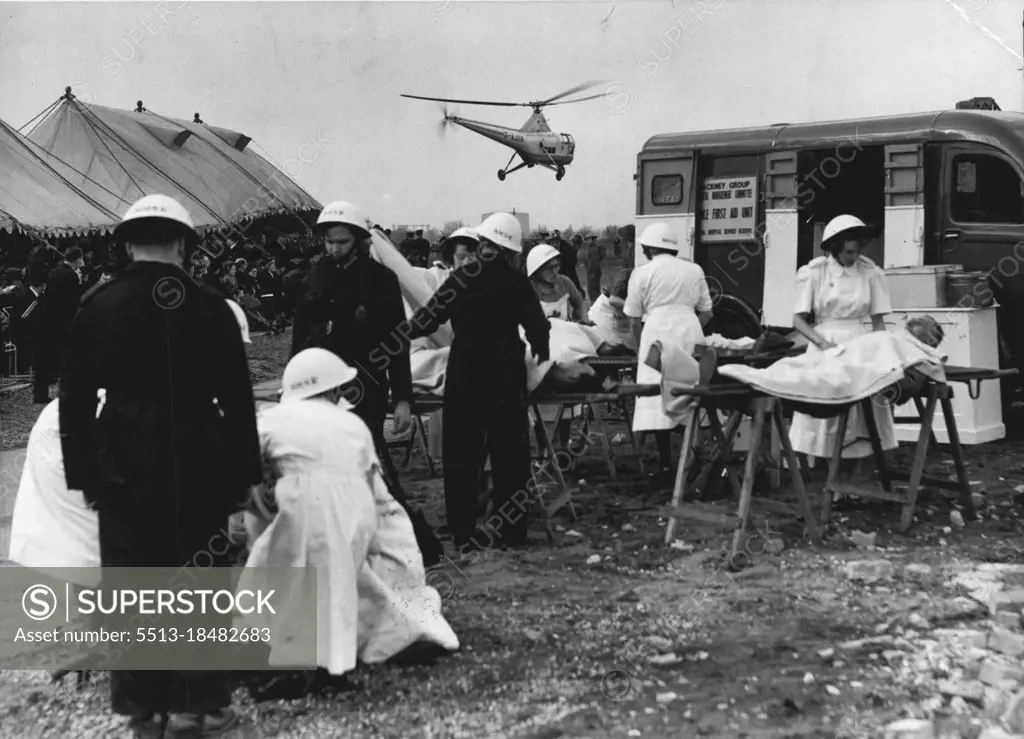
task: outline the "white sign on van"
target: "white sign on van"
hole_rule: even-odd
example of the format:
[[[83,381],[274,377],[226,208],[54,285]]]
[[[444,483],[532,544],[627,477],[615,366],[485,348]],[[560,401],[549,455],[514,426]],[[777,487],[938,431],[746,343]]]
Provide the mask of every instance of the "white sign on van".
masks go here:
[[[757,186],[756,177],[745,177],[705,178],[703,187],[701,232],[700,238],[703,243],[746,241],[754,239],[756,222]]]

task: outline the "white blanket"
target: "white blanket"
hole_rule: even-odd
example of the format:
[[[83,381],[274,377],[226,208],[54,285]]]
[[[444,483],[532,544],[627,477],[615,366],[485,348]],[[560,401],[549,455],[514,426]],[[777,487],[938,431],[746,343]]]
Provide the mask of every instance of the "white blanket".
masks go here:
[[[441,597],[429,585],[411,523],[403,508],[391,497],[381,476],[371,434],[363,422],[347,409],[320,400],[283,402],[259,412],[260,440],[276,481],[275,495],[279,510],[269,523],[247,513],[251,550],[240,588],[260,576],[249,568],[315,568],[317,589],[316,664],[334,674],[349,672],[358,662],[382,662],[419,641],[433,642],[449,650],[458,649],[459,641],[441,613]],[[310,639],[299,624],[308,623],[308,614],[282,612],[274,616],[243,616],[244,626],[272,628],[271,664],[278,667],[303,666],[301,655]]]
[[[524,360],[527,372],[527,387],[530,392],[534,391],[556,366],[566,374],[577,376],[584,374],[592,374],[592,370],[581,363],[584,358],[597,356],[597,349],[604,341],[600,333],[593,328],[557,319],[550,319],[551,329],[549,341],[550,360],[541,364],[533,357],[524,332],[520,330],[521,336],[526,346]],[[434,349],[414,346],[410,356],[414,389],[418,391],[443,396],[445,374],[449,351],[448,347]]]
[[[919,341],[908,333],[872,332],[855,338],[825,352],[783,359],[764,369],[757,369],[740,364],[728,364],[718,368],[719,373],[781,398],[824,404],[842,404],[862,400],[883,391],[904,377],[905,370],[912,368],[937,381],[945,382],[942,358],[937,351]]]

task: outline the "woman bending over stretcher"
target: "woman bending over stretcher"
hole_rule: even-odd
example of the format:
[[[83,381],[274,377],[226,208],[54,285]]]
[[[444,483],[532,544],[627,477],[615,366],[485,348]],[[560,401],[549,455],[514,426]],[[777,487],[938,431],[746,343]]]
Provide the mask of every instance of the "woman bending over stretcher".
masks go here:
[[[568,277],[561,274],[559,264],[560,254],[558,250],[548,244],[541,244],[531,249],[527,256],[527,273],[547,317],[576,322],[588,325],[593,325],[588,317],[584,300],[580,292]]]
[[[884,272],[861,253],[870,238],[868,227],[859,218],[849,215],[840,215],[830,221],[824,229],[822,247],[826,254],[801,267],[797,274],[797,296],[793,327],[809,340],[808,353],[824,351],[867,332],[864,322],[870,317],[873,331],[885,331],[884,316],[892,311]],[[796,412],[790,431],[790,439],[795,452],[829,459],[836,441],[838,418],[820,419]],[[863,458],[873,454],[866,421],[857,406],[851,412],[843,445],[842,457],[849,459]],[[896,448],[895,428],[892,414],[887,404],[874,404],[875,419],[883,450]]]

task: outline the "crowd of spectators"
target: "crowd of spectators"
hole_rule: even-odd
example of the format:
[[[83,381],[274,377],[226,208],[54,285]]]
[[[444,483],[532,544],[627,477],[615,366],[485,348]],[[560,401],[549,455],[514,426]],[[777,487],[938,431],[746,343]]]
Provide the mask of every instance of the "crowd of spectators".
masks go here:
[[[0,252],[0,376],[26,375],[32,370],[43,369],[42,383],[57,381],[59,362],[47,363],[46,356],[60,352],[61,336],[68,328],[67,304],[76,306],[83,293],[109,280],[128,264],[127,254],[108,237],[96,236],[42,243],[9,238]],[[279,333],[288,327],[295,298],[318,247],[306,235],[281,235],[261,234],[240,239],[210,232],[192,249],[184,268],[193,279],[214,289],[243,306],[254,329]]]

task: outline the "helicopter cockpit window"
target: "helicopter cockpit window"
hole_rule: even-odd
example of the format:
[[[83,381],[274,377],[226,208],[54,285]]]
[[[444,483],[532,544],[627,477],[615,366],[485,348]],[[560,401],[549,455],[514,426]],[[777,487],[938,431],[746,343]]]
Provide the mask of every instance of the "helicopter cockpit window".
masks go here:
[[[683,177],[680,175],[673,174],[671,175],[657,175],[652,178],[651,189],[652,205],[677,205],[683,202]]]

